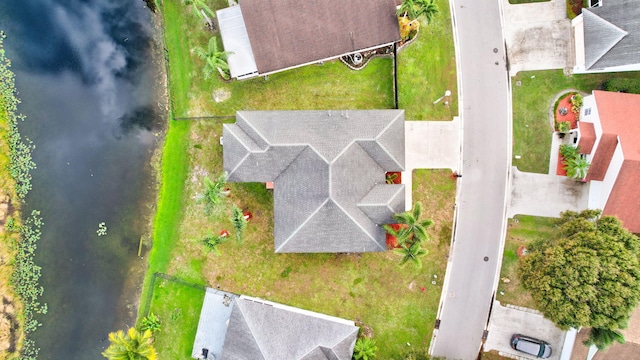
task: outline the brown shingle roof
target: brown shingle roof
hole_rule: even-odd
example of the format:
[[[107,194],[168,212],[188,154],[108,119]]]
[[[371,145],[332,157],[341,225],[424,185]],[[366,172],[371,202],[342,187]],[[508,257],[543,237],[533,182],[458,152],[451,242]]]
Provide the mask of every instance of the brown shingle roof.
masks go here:
[[[580,139],[578,145],[582,154],[590,154],[593,148],[596,139],[595,130],[593,123],[587,122],[578,122],[578,126],[580,134]]]
[[[640,161],[631,160],[625,160],[623,163],[605,207],[603,211],[603,215],[614,215],[621,220],[625,228],[634,233],[640,233],[640,186],[638,186],[638,179],[640,179]]]
[[[263,74],[317,61],[336,57],[352,52],[395,42],[400,40],[395,4],[395,0],[240,0],[241,9],[259,73]]]
[[[586,181],[595,180],[602,181],[606,173],[615,150],[618,142],[617,135],[611,134],[603,134],[600,139],[599,143],[587,174]]]

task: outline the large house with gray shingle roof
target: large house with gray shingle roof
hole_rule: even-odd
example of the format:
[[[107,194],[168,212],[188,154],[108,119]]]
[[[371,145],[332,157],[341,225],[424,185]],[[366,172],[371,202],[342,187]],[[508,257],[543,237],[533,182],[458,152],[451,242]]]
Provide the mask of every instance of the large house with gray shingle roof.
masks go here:
[[[271,74],[280,71],[333,59],[346,55],[388,46],[400,40],[399,28],[396,14],[396,4],[394,0],[377,0],[373,1],[351,0],[239,0],[239,4],[216,12],[225,52],[229,51],[228,60],[231,76],[238,79],[242,79]]]
[[[274,182],[274,233],[275,251],[280,253],[345,252],[369,252],[386,250],[386,239],[382,224],[393,223],[392,214],[405,211],[405,186],[401,184],[386,184],[386,172],[404,171],[405,150],[404,110],[326,110],[322,111],[238,111],[236,117],[236,124],[223,124],[223,165],[230,182]]]
[[[352,321],[343,319],[242,295],[238,296],[207,288],[192,352],[192,357],[198,359],[253,360],[351,360],[359,329]]]
[[[595,90],[593,94],[584,98],[578,125],[578,143],[581,151],[591,164],[584,181],[590,182],[588,208],[593,209],[603,209],[603,215],[616,215],[627,229],[635,233],[640,233],[640,186],[636,183],[640,177],[640,117],[640,95],[601,91]]]
[[[573,37],[575,48],[575,65],[573,71],[577,73],[635,71],[640,70],[640,20],[640,7],[637,0],[603,0],[601,6],[583,9],[582,14],[572,20]]]

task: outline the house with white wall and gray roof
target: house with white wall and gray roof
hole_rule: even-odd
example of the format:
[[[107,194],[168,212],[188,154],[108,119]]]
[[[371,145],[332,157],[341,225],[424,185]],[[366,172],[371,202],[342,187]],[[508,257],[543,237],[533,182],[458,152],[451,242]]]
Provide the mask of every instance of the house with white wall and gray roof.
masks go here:
[[[640,7],[637,0],[600,0],[597,6],[583,9],[581,14],[572,20],[572,27],[575,50],[575,65],[573,69],[573,73],[592,73],[603,72],[640,71],[640,20]]]
[[[326,315],[247,296],[231,294],[208,288],[206,292],[191,357],[196,359],[255,360],[351,360],[359,329],[352,321]]]
[[[310,253],[373,252],[386,250],[386,235],[381,225],[393,222],[391,215],[405,211],[405,184],[386,184],[386,173],[403,171],[405,158],[404,110],[319,110],[315,111],[238,111],[236,117],[236,124],[223,124],[223,166],[230,182],[274,182],[274,243],[276,253]]]

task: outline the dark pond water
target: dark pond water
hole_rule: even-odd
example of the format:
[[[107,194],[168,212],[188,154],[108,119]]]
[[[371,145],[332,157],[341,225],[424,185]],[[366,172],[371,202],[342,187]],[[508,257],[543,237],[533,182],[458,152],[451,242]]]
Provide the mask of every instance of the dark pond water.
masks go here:
[[[39,359],[100,359],[100,353],[108,344],[108,332],[134,325],[138,292],[146,264],[136,256],[139,242],[151,215],[149,205],[155,198],[150,164],[151,156],[158,144],[164,110],[160,107],[157,92],[161,66],[151,56],[157,46],[151,14],[142,0],[0,0],[0,29],[5,31],[7,56],[12,59],[19,95],[23,102],[20,111],[28,117],[20,130],[36,144],[34,159],[38,167],[33,174],[33,190],[27,198],[26,213],[33,209],[41,210],[45,224],[36,259],[42,267],[42,284],[46,290],[43,299],[49,306],[49,313],[39,319],[44,324],[33,337],[41,349]],[[101,221],[107,224],[107,236],[98,236],[96,232]]]

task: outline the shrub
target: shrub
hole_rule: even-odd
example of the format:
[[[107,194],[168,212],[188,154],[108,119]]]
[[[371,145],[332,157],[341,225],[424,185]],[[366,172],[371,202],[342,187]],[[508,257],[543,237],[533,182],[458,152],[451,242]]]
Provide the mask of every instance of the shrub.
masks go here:
[[[358,360],[367,360],[376,358],[376,353],[378,349],[376,345],[374,340],[366,337],[362,337],[357,339],[354,349],[353,359]]]
[[[606,91],[627,93],[636,94],[640,94],[640,80],[635,79],[621,78],[615,78],[604,81],[600,87]]]

